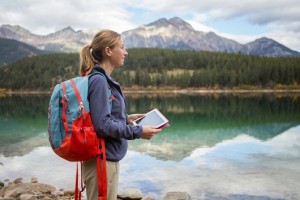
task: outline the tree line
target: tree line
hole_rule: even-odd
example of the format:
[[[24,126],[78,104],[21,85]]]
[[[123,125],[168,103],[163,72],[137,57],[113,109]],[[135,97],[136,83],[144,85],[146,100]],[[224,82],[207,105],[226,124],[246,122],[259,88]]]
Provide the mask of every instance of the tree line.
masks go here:
[[[281,58],[265,57],[249,55],[185,50],[156,49],[141,48],[137,49],[128,49],[129,54],[125,61],[124,66],[115,70],[111,76],[126,87],[160,87],[193,88],[239,88],[246,87],[273,88],[279,85],[294,87],[298,87],[300,82],[300,57],[294,58]],[[69,79],[78,75],[79,69],[79,53],[64,53],[56,54],[42,55],[21,60],[9,65],[0,68],[0,88],[14,90],[47,90],[51,89],[59,82]]]

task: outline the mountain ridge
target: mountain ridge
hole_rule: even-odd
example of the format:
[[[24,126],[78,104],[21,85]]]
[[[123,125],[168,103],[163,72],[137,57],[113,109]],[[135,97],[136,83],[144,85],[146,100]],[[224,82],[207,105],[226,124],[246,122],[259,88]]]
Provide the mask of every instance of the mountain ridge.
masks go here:
[[[8,39],[0,38],[0,63],[0,67],[5,65],[13,63],[17,60],[25,58],[43,54],[48,53],[37,48],[36,47],[29,45],[29,44],[18,41],[12,39]]]
[[[274,57],[291,57],[300,56],[300,52],[294,51],[287,47],[272,39],[264,37],[255,40],[246,44],[241,44],[231,39],[220,36],[213,32],[205,32],[196,30],[187,22],[178,17],[174,17],[169,19],[161,18],[155,21],[145,25],[142,25],[136,28],[122,32],[121,34],[124,39],[125,46],[128,48],[166,48],[178,50],[184,50],[207,51],[217,52],[240,53],[250,55],[256,55]],[[89,44],[94,34],[94,31],[85,31],[81,30],[75,31],[69,26],[56,32],[45,35],[36,35],[25,29],[20,26],[2,25],[0,28],[0,38],[12,39],[26,43],[40,49],[55,52],[79,52],[83,46]]]

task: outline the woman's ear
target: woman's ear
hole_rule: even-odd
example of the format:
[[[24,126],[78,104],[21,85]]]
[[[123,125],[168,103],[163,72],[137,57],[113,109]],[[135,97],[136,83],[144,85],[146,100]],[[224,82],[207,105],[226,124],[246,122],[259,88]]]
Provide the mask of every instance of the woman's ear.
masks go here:
[[[104,50],[104,51],[107,56],[111,56],[111,49],[108,47],[107,46]]]

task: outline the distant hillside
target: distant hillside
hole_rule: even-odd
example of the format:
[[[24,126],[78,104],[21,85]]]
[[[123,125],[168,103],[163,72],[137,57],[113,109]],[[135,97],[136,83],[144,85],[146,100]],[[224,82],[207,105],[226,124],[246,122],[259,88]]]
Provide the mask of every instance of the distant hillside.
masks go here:
[[[34,46],[39,49],[54,52],[77,52],[85,45],[90,43],[93,36],[93,32],[89,33],[85,33],[84,31],[74,31],[71,27],[67,27],[57,32],[46,35],[40,35],[34,34],[27,30],[19,26],[3,25],[0,28],[0,38],[4,38],[17,40]]]
[[[251,87],[260,88],[274,88],[277,86],[286,86],[290,88],[299,88],[300,78],[300,57],[294,58],[276,58],[237,54],[221,53],[201,51],[161,49],[140,48],[138,49],[128,49],[129,56],[125,60],[124,66],[115,70],[112,75],[123,87],[134,88],[140,87],[143,88],[203,88],[218,89],[227,88],[247,88]],[[78,53],[73,53],[65,54],[42,55],[24,59],[10,65],[4,66],[0,69],[0,89],[5,90],[51,90],[58,83],[76,76],[78,74],[79,58]]]
[[[242,53],[250,55],[263,55],[271,57],[285,57],[300,56],[300,53],[292,50],[281,44],[271,39],[264,37],[249,43],[248,43],[242,47],[241,52]]]
[[[0,38],[0,67],[4,65],[10,64],[18,60],[28,57],[36,56],[37,55],[43,54],[47,53],[45,52],[25,43],[10,39],[8,39]]]

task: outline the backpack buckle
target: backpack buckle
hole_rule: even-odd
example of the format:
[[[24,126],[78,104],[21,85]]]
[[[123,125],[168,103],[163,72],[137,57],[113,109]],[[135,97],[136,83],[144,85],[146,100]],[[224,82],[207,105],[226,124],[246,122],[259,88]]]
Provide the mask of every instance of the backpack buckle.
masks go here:
[[[84,108],[83,102],[79,102],[79,105],[78,110],[82,112],[82,111]]]

